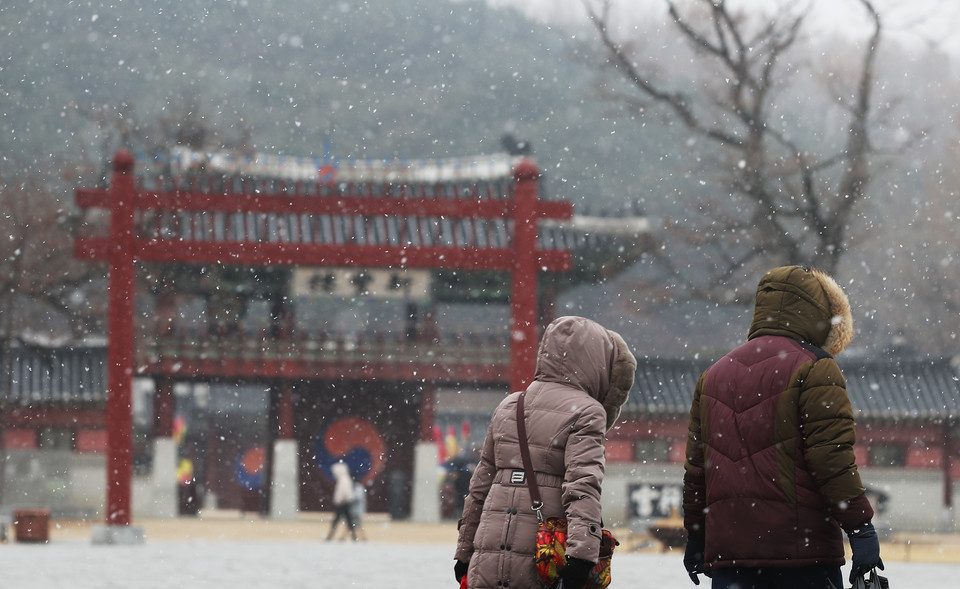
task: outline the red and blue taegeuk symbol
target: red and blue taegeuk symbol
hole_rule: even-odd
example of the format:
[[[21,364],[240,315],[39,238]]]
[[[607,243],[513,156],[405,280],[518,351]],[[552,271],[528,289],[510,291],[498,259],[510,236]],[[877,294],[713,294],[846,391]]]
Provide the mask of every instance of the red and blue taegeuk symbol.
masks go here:
[[[369,421],[355,417],[347,417],[330,422],[314,440],[314,450],[316,465],[327,478],[334,479],[330,468],[334,463],[343,462],[348,465],[351,475],[357,480],[366,483],[375,478],[383,469],[385,462],[385,443],[378,429]]]
[[[247,490],[256,490],[262,488],[264,484],[265,474],[265,450],[263,446],[255,446],[248,449],[242,454],[237,457],[235,468],[235,476],[238,483]]]

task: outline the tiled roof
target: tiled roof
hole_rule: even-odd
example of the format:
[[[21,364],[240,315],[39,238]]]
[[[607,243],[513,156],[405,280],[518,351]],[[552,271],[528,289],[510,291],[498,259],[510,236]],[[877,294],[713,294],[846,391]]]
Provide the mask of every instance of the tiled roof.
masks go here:
[[[904,359],[884,361],[843,360],[837,360],[844,374],[851,403],[857,416],[874,420],[919,420],[926,421],[960,417],[960,376],[947,360],[920,360]],[[687,416],[698,377],[712,362],[704,359],[681,359],[639,358],[635,384],[623,413],[627,415]]]
[[[56,347],[22,346],[14,345],[10,350],[10,360],[0,357],[0,363],[9,373],[9,381],[2,391],[8,394],[7,402],[13,405],[27,405],[33,403],[96,403],[104,400],[106,387],[106,349],[102,346],[72,346]]]
[[[638,358],[638,366],[634,385],[623,411],[624,415],[640,416],[645,414],[662,416],[685,415],[689,412],[690,404],[697,381],[701,373],[712,363],[708,360],[695,360],[652,358]]]
[[[898,360],[900,361],[841,364],[855,411],[871,419],[914,419],[927,420],[947,418],[954,419],[960,416],[960,385],[957,371],[946,361]]]
[[[960,378],[947,359],[930,361],[907,359],[883,361],[867,361],[841,358],[839,362],[847,383],[847,390],[856,414],[862,418],[874,420],[910,420],[929,421],[960,418]],[[106,381],[106,349],[100,346],[54,348],[14,347],[10,361],[11,386],[9,401],[14,404],[53,402],[103,402]],[[635,383],[623,412],[624,416],[643,417],[686,417],[698,377],[713,361],[705,359],[639,358]]]
[[[347,195],[373,199],[422,199],[442,201],[456,198],[480,201],[509,199],[513,193],[513,168],[524,158],[501,153],[453,158],[425,159],[364,160],[218,152],[202,152],[176,147],[168,153],[136,156],[138,175],[143,188],[160,190],[187,189],[194,193],[281,194],[294,198],[307,197],[336,199]],[[513,221],[508,218],[466,218],[408,213],[390,215],[357,213],[320,215],[278,212],[242,213],[218,210],[204,211],[177,210],[146,216],[140,231],[143,237],[160,241],[171,240],[276,243],[280,242],[331,245],[352,244],[370,246],[451,246],[501,249],[512,247]],[[564,220],[539,219],[538,248],[545,250],[592,250],[616,236],[635,237],[650,231],[647,217],[618,214],[606,217],[578,215]],[[541,203],[549,208],[552,199],[541,194]]]

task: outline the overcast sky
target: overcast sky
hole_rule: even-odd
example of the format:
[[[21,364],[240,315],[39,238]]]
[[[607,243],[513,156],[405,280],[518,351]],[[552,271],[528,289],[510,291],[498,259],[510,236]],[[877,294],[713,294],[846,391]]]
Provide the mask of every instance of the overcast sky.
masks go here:
[[[916,44],[939,44],[960,54],[960,0],[872,0],[883,19],[887,34]],[[832,28],[865,34],[869,31],[866,14],[859,0],[807,0],[812,6],[811,19],[826,31]],[[557,25],[586,22],[583,0],[487,0],[491,5],[514,5],[532,17]],[[666,0],[614,0],[614,5],[623,10],[629,9],[636,18],[664,18],[666,14]],[[797,5],[797,0],[727,0],[731,4],[773,9],[782,4]],[[599,0],[592,0],[595,5],[599,5]],[[677,0],[681,6],[685,0]]]

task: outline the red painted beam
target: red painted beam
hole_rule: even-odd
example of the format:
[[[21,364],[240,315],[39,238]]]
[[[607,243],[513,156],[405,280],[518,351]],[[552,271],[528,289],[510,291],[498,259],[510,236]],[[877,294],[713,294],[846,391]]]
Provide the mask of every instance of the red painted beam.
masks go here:
[[[20,427],[34,429],[39,423],[55,427],[74,428],[86,428],[95,429],[105,427],[105,412],[101,409],[70,406],[54,407],[28,406],[26,407],[11,407],[7,409],[5,426],[15,428]]]
[[[359,267],[384,267],[386,261],[393,260],[387,267],[398,268],[458,268],[470,270],[513,270],[515,251],[508,249],[481,249],[450,247],[401,247],[288,243],[182,241],[178,240],[162,241],[135,240],[136,259],[144,261],[166,262],[213,263],[235,265],[281,265]],[[111,238],[76,238],[74,254],[77,259],[92,260],[107,260],[114,246]],[[572,267],[571,253],[566,250],[536,250],[532,258],[535,268],[547,271],[566,271]]]
[[[405,199],[348,195],[321,196],[313,195],[265,194],[217,194],[186,192],[141,192],[136,193],[135,206],[137,210],[169,211],[250,212],[328,215],[409,216],[437,216],[471,218],[507,218],[513,206],[513,199],[451,199],[427,198]],[[109,208],[109,193],[101,189],[76,189],[76,204],[82,208]],[[566,201],[545,201],[538,203],[536,214],[537,218],[566,219],[572,215],[572,204]]]
[[[537,218],[546,219],[552,219],[567,220],[572,218],[573,214],[573,204],[568,201],[537,201],[536,214]]]
[[[138,374],[146,376],[161,376],[185,378],[195,377],[235,379],[264,378],[287,380],[318,379],[372,380],[397,381],[474,382],[488,384],[505,384],[505,365],[493,363],[442,364],[435,362],[410,363],[354,360],[306,361],[282,359],[193,358],[182,356],[152,358],[138,365]]]

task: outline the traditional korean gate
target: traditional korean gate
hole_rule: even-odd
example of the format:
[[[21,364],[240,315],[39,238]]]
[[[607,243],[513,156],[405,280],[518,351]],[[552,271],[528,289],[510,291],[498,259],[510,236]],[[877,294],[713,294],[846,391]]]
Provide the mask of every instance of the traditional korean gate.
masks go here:
[[[538,201],[538,167],[524,159],[513,168],[513,181],[500,184],[464,180],[442,184],[396,180],[333,182],[322,179],[294,182],[208,175],[194,177],[135,176],[133,155],[123,150],[115,155],[109,188],[76,189],[78,206],[110,210],[109,235],[78,237],[75,244],[76,258],[109,262],[109,292],[107,425],[108,429],[106,524],[126,527],[131,522],[132,436],[131,388],[134,371],[134,280],[137,261],[203,264],[411,268],[507,271],[511,274],[510,391],[524,387],[534,374],[537,331],[537,277],[539,271],[562,271],[570,268],[570,251],[561,248],[547,249],[538,246],[538,219],[569,219],[573,209],[567,201]],[[331,239],[320,238],[319,224],[337,219],[354,228],[350,236]],[[292,406],[288,400],[280,412],[279,437],[292,437]],[[377,242],[362,236],[377,233],[383,219],[399,219]],[[278,366],[274,376],[283,379]]]

